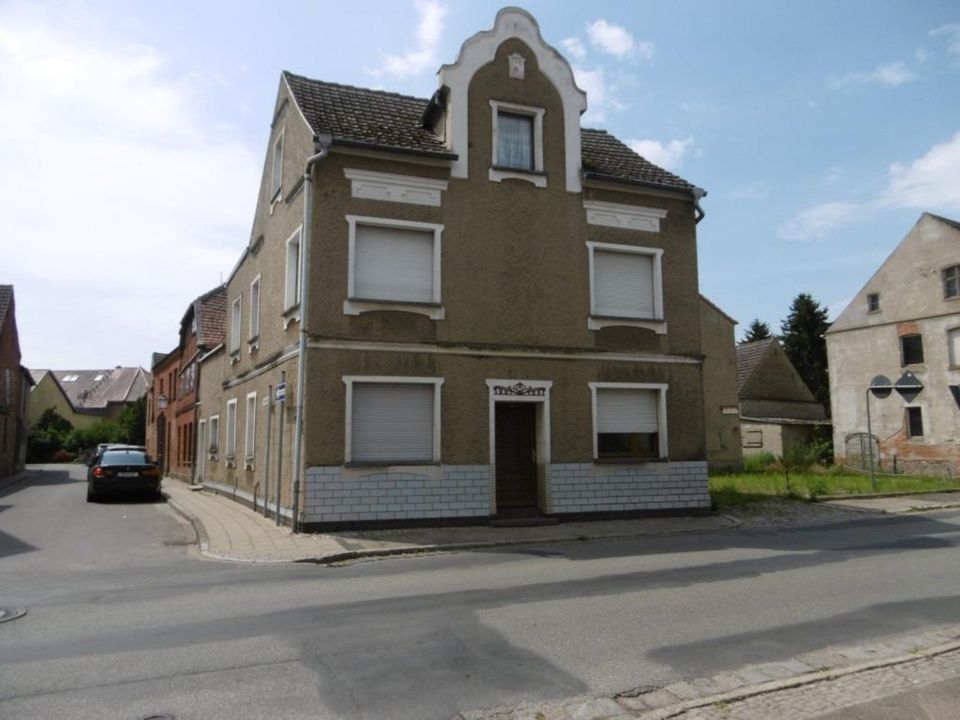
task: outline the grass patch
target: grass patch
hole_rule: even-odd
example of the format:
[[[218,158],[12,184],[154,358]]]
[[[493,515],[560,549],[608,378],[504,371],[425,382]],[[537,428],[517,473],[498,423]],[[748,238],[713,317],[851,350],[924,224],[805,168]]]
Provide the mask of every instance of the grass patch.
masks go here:
[[[748,504],[773,497],[792,497],[800,499],[816,499],[823,496],[872,493],[869,475],[856,473],[839,468],[789,472],[789,485],[783,472],[773,470],[711,475],[709,483],[711,495],[718,509],[734,507]],[[896,476],[876,476],[876,493],[940,491],[960,489],[960,478],[944,478],[900,475]]]

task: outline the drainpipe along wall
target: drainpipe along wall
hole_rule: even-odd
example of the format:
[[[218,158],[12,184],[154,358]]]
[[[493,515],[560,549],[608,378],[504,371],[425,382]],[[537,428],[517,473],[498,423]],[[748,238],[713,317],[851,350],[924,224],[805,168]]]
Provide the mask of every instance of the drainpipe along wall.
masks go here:
[[[308,334],[307,328],[309,301],[309,264],[312,230],[312,207],[313,203],[312,176],[314,165],[326,156],[331,140],[329,136],[316,138],[317,152],[306,160],[304,171],[304,212],[301,242],[299,343],[298,350],[298,366],[294,430],[294,453],[291,526],[294,532],[299,532],[300,503],[299,499],[303,469],[303,447],[302,449],[306,361],[305,355],[307,346]]]

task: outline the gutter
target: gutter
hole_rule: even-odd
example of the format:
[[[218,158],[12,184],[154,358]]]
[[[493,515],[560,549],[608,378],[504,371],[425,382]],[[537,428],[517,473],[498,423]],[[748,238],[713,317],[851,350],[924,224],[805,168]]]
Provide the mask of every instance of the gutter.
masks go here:
[[[591,180],[649,188],[666,192],[692,196],[695,210],[695,225],[699,223],[706,215],[700,204],[700,200],[708,195],[707,191],[695,186],[681,187],[615,176],[596,172],[588,171],[583,174],[585,180]]]
[[[329,135],[315,137],[317,152],[308,158],[305,163],[303,178],[304,196],[304,212],[301,242],[300,273],[300,306],[297,385],[295,398],[296,402],[294,432],[294,453],[291,526],[294,533],[298,532],[299,522],[299,497],[301,484],[300,477],[303,470],[302,454],[305,377],[306,367],[305,356],[308,338],[307,325],[309,302],[309,285],[308,280],[311,239],[313,182],[312,175],[314,166],[327,155],[332,139]]]

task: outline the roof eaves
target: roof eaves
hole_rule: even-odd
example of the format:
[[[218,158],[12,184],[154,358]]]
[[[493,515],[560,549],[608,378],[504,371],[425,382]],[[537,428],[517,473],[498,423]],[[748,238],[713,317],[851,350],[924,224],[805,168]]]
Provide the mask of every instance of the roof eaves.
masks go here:
[[[460,156],[456,153],[435,151],[411,148],[407,148],[390,145],[380,144],[347,139],[339,139],[333,136],[332,145],[335,146],[348,147],[381,151],[385,151],[399,154],[440,159],[454,161]]]
[[[584,178],[606,182],[631,185],[633,186],[646,187],[679,194],[685,196],[692,196],[695,200],[698,193],[706,194],[706,191],[692,185],[688,187],[677,185],[652,182],[595,172],[596,171],[584,171]]]

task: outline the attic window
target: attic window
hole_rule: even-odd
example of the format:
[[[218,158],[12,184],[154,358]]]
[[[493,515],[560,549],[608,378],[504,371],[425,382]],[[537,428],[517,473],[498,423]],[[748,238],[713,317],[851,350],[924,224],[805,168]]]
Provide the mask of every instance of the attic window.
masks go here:
[[[867,295],[867,308],[869,313],[879,312],[880,308],[880,297],[879,293],[871,293]]]
[[[527,107],[494,100],[490,100],[492,111],[492,163],[489,179],[498,182],[507,179],[517,179],[526,180],[539,187],[546,187],[546,178],[543,168],[543,117],[545,112],[543,108]]]
[[[74,374],[72,375],[66,375],[61,378],[61,382],[74,382],[78,380],[79,376]]]

